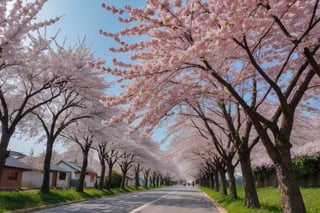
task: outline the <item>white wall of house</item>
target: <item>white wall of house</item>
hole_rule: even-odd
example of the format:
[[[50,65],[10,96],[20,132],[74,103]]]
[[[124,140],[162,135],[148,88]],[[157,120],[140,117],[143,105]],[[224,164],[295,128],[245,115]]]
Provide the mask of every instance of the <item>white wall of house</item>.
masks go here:
[[[135,186],[135,179],[130,177],[127,177],[126,180],[126,185],[129,186]]]
[[[74,168],[63,162],[61,162],[57,165],[67,171],[70,171],[70,175],[71,175],[70,179],[75,180],[79,180],[80,176],[80,175],[79,171],[75,170]],[[96,175],[90,174],[86,174],[85,177],[85,187],[94,187],[96,182]]]
[[[94,187],[95,185],[96,180],[96,176],[95,175],[91,175],[87,174],[85,177],[85,186],[88,187]]]
[[[69,188],[70,186],[71,173],[69,172],[59,172],[58,175],[57,180],[56,187],[61,188]],[[65,177],[64,179],[64,175],[61,175],[61,173],[65,173]]]
[[[40,188],[42,184],[43,178],[43,172],[39,171],[24,171],[22,177],[22,187],[25,188]],[[56,185],[55,187],[60,188],[68,188],[70,183],[70,174],[68,171],[64,180],[60,179],[59,173],[58,171],[58,175]],[[53,177],[52,179],[53,173],[54,172],[50,172],[50,177],[49,186],[52,187],[52,183]]]
[[[21,187],[24,188],[40,188],[42,184],[43,177],[43,173],[39,171],[24,171],[22,177],[22,182]]]

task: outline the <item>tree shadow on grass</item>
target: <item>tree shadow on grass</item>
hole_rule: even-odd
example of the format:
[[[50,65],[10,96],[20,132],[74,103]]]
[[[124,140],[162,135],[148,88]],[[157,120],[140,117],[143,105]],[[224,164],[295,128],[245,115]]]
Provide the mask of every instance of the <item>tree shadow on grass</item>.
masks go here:
[[[14,210],[23,208],[27,208],[32,207],[39,204],[40,200],[40,199],[33,196],[26,195],[20,194],[15,195],[17,196],[7,195],[2,195],[0,199],[2,201],[0,201],[3,206],[2,207],[7,210]]]
[[[40,193],[40,197],[42,201],[46,204],[53,204],[61,202],[65,202],[75,200],[75,196],[71,194],[69,194],[59,193],[54,191],[50,191],[44,194]]]
[[[261,209],[266,210],[273,213],[279,213],[283,212],[281,207],[280,207],[276,205],[269,205],[261,204]]]
[[[232,199],[228,197],[223,197],[225,198],[219,198],[217,201],[224,206],[228,206],[234,204],[236,205],[236,203],[241,204],[244,206],[245,200],[242,198]],[[273,205],[261,204],[261,206],[260,210],[264,212],[280,213],[282,212],[282,208],[277,205]],[[248,210],[252,210],[253,211],[254,209],[248,208]],[[256,212],[259,212],[259,209],[255,209],[258,211]]]
[[[243,198],[231,199],[230,197],[224,196],[226,197],[221,197],[217,199],[217,203],[218,202],[223,205],[229,205],[229,204],[237,202],[238,203],[244,203],[244,199]]]

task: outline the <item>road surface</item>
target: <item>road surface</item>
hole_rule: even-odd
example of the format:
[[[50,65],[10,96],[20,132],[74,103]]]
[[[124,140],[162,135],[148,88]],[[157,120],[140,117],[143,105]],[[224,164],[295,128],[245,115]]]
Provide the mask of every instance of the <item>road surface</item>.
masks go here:
[[[55,212],[64,213],[96,212],[119,213],[191,213],[221,213],[202,192],[192,187],[176,186],[174,187],[165,188],[154,190],[149,190],[126,194],[112,197],[108,197],[70,204],[42,210],[34,212],[51,213],[57,213]]]

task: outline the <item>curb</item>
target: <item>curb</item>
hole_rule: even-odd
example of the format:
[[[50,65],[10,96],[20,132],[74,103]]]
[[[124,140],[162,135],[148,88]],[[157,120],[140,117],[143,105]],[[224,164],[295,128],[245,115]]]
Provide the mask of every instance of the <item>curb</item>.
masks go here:
[[[40,206],[23,209],[19,209],[10,211],[3,212],[6,213],[29,213],[35,211],[43,210],[44,209],[48,209],[65,205],[82,202],[92,200],[107,198],[109,198],[124,194],[134,193],[138,193],[141,191],[145,191],[143,190],[137,190],[139,191],[130,192],[126,192],[118,194],[107,195],[99,197],[96,197],[84,199],[71,201],[56,203],[57,204],[52,204]]]
[[[20,209],[4,212],[7,213],[27,213],[40,210],[52,208],[65,205],[81,202],[89,200],[98,199],[103,197],[98,197],[100,198],[91,198],[79,200],[64,202],[55,204],[51,204],[42,206],[34,207],[24,209]]]
[[[220,213],[228,213],[222,206],[209,196],[205,193],[206,192],[201,191],[212,203],[216,206]]]

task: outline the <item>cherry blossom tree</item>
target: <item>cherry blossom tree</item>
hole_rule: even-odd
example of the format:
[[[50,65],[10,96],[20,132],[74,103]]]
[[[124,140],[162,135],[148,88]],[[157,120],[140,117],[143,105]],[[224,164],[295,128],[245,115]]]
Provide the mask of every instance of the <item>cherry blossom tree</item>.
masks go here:
[[[119,116],[110,121],[119,121],[129,118],[129,122],[138,121],[136,127],[145,126],[152,128],[162,119],[171,113],[173,108],[190,92],[191,84],[194,92],[196,85],[199,95],[204,90],[216,95],[228,96],[241,107],[251,121],[255,129],[275,166],[284,212],[305,212],[305,208],[295,175],[292,166],[290,150],[292,146],[290,139],[296,110],[298,106],[304,99],[310,86],[317,85],[319,74],[318,58],[319,54],[319,15],[318,0],[300,1],[273,1],[240,0],[232,1],[228,0],[220,1],[215,0],[205,1],[157,1],[149,0],[145,8],[133,8],[129,6],[121,9],[103,4],[104,8],[120,15],[119,21],[126,23],[138,23],[115,33],[101,31],[105,36],[112,37],[120,46],[109,50],[115,52],[132,52],[131,59],[140,63],[127,63],[114,59],[114,68],[104,68],[105,71],[119,77],[118,83],[127,80],[133,80],[129,85],[124,86],[126,90],[119,96],[106,96],[104,100],[107,105],[131,103]],[[130,43],[124,41],[128,36],[142,36],[141,41]],[[272,116],[266,109],[271,101],[275,106]],[[256,105],[252,108],[250,99],[253,95],[258,97]],[[258,90],[252,90],[253,84],[252,78],[257,78]],[[241,86],[245,80],[246,87]],[[125,11],[127,16],[121,16]]]
[[[254,178],[252,173],[250,153],[253,148],[259,140],[258,136],[252,134],[252,123],[247,119],[245,114],[240,109],[238,104],[226,100],[222,98],[220,98],[219,102],[206,101],[200,104],[193,106],[191,106],[198,115],[203,121],[214,141],[214,145],[218,145],[217,150],[222,158],[226,160],[227,167],[231,182],[231,192],[236,196],[236,192],[232,186],[235,185],[235,180],[233,175],[234,171],[233,170],[237,163],[233,167],[233,157],[236,151],[240,161],[242,175],[244,180],[245,202],[245,206],[252,208],[260,208],[259,202],[255,186]],[[210,127],[210,123],[219,128],[218,132],[223,132],[225,136],[224,141],[230,149],[223,148],[222,143],[218,141],[215,128]],[[215,105],[215,107],[208,107],[211,105]],[[251,102],[255,104],[255,101]]]
[[[291,138],[291,142],[293,146],[291,150],[292,157],[299,156],[306,156],[317,157],[319,152],[320,147],[317,144],[319,136],[319,127],[317,115],[316,113],[314,116],[305,116],[304,112],[299,112],[299,110],[295,117],[295,121]],[[266,150],[262,145],[258,143],[256,147],[253,148],[253,155],[252,157],[253,167],[261,167],[270,168],[275,166],[269,156],[265,154]]]
[[[97,141],[96,135],[101,129],[101,123],[96,119],[93,118],[89,119],[80,119],[78,120],[74,123],[70,124],[68,128],[64,129],[66,131],[61,134],[61,136],[75,143],[79,146],[82,153],[82,157],[83,157],[81,169],[80,173],[79,182],[76,188],[76,191],[81,192],[83,192],[84,186],[85,177],[88,165],[89,152],[94,143]]]
[[[141,147],[137,144],[136,138],[131,138],[133,137],[128,136],[126,143],[126,146],[122,147],[120,150],[120,154],[119,159],[117,162],[120,168],[122,173],[121,186],[122,189],[125,189],[126,184],[126,180],[129,169],[133,167],[135,163],[141,164],[140,163],[140,159],[143,158],[142,153]],[[140,169],[139,167],[138,172]]]
[[[140,150],[139,151],[140,154],[139,155],[136,159],[133,166],[133,172],[135,179],[135,187],[137,190],[140,185],[140,173],[143,171],[144,167],[143,169],[144,164],[146,164],[149,160],[149,162],[153,160],[149,158],[154,156],[150,154],[153,150],[149,150],[144,147],[146,146],[141,146]],[[148,172],[144,175],[148,176]],[[147,178],[145,177],[144,177],[145,179]]]
[[[226,174],[226,167],[225,160],[221,157],[221,153],[217,152],[217,144],[212,143],[212,141],[208,132],[203,125],[201,127],[201,121],[197,121],[197,125],[195,121],[185,120],[185,125],[171,130],[178,131],[178,135],[172,142],[170,146],[170,151],[172,158],[176,160],[179,164],[183,164],[187,165],[183,169],[185,174],[192,173],[188,176],[195,176],[193,175],[196,171],[200,175],[205,176],[205,181],[209,182],[209,186],[213,187],[213,182],[215,182],[216,191],[218,189],[218,176],[220,176],[221,184],[221,191],[223,194],[227,194],[227,182],[225,174]]]
[[[144,167],[142,171],[143,171],[144,182],[144,186],[147,190],[148,186],[148,183],[150,172],[151,169],[146,167]]]
[[[100,172],[100,177],[99,181],[98,186],[100,190],[103,190],[104,186],[105,177],[106,167],[104,156],[104,153],[106,153],[106,143],[97,143],[99,144],[95,147],[92,148],[97,151],[100,164],[101,169]]]
[[[207,156],[211,156],[205,159],[205,163],[202,166],[204,173],[203,175],[208,179],[209,179],[209,184],[210,188],[215,189],[215,191],[219,191],[219,177],[220,175],[221,183],[221,192],[226,195],[227,195],[227,181],[225,177],[226,170],[225,165],[223,159],[211,150],[208,150],[208,152]]]
[[[117,161],[119,157],[119,153],[122,141],[122,138],[125,131],[127,131],[122,124],[119,124],[117,125],[104,126],[98,134],[98,141],[95,145],[94,143],[93,149],[97,151],[99,160],[100,161],[101,169],[99,183],[99,189],[103,189],[104,185],[104,181],[106,166],[106,162],[108,166],[108,174],[107,189],[110,190],[111,186],[112,170]]]
[[[59,90],[53,91],[52,95],[46,99],[38,97],[43,91],[50,90],[53,85],[58,85],[57,76],[48,74],[48,66],[45,62],[47,61],[44,51],[48,48],[50,41],[36,35],[37,31],[58,21],[58,18],[40,22],[34,21],[46,0],[41,0],[25,3],[20,0],[13,1],[3,0],[0,4],[0,67],[1,83],[0,96],[1,102],[0,111],[1,131],[0,154],[0,179],[1,179],[7,153],[7,149],[11,137],[14,133],[20,121],[35,108],[52,100],[59,94]],[[8,8],[12,3],[12,9]]]
[[[123,151],[120,155],[118,162],[117,162],[121,169],[122,174],[121,185],[120,187],[123,189],[125,189],[126,185],[126,182],[127,174],[130,168],[132,167],[135,160],[136,155],[127,151]]]
[[[33,110],[32,113],[37,119],[37,120],[29,120],[29,126],[32,125],[30,129],[36,129],[38,125],[34,124],[38,120],[43,129],[46,139],[46,157],[44,163],[44,174],[43,183],[41,189],[41,193],[47,193],[49,190],[49,179],[51,156],[54,143],[63,130],[64,130],[70,125],[82,119],[91,118],[95,116],[102,115],[102,105],[99,105],[99,99],[107,85],[101,77],[101,71],[87,67],[87,62],[94,59],[89,49],[80,44],[78,47],[65,48],[57,45],[57,51],[53,50],[49,52],[50,56],[50,62],[52,65],[52,72],[56,72],[58,70],[61,74],[60,78],[62,83],[59,88],[62,90],[57,98]],[[29,129],[30,134],[41,134],[41,131],[32,131]],[[42,95],[45,97],[52,95],[52,93],[46,93]]]
[[[158,146],[155,146],[153,141],[151,148],[148,144],[147,146],[147,150],[146,151],[143,144],[141,149],[145,151],[144,156],[144,157],[139,159],[139,164],[140,162],[141,166],[142,175],[144,179],[144,187],[148,189],[148,184],[149,182],[149,187],[151,187],[152,181],[152,175],[154,171],[158,171],[162,170],[162,173],[169,172],[174,176],[178,176],[177,168],[173,168],[174,166],[172,161],[168,162],[167,158],[165,154],[165,153],[160,151]],[[136,177],[137,179],[137,174]]]
[[[207,138],[211,139],[217,151],[220,156],[225,162],[227,169],[229,178],[230,186],[230,194],[232,199],[238,198],[236,187],[236,183],[234,173],[234,169],[237,165],[239,161],[235,160],[236,150],[235,146],[233,145],[229,130],[225,128],[223,124],[220,124],[221,117],[216,116],[210,119],[206,112],[200,104],[195,105],[197,106],[191,106],[201,120],[203,121],[203,125],[193,122],[195,126],[200,132],[200,134]]]
[[[159,145],[155,142],[148,136],[144,135],[142,131],[137,131],[130,134],[125,135],[121,140],[121,144],[118,145],[119,156],[117,162],[122,172],[122,182],[121,187],[124,188],[125,186],[126,175],[131,171],[135,177],[135,187],[139,187],[140,176],[140,172],[144,170],[145,186],[147,187],[147,182],[148,177],[152,179],[152,183],[154,187],[160,185],[161,181],[165,177],[169,180],[170,174],[177,174],[177,170],[173,168],[175,166],[164,157],[164,152],[160,150]],[[129,130],[127,127],[127,131]]]
[[[110,151],[105,152],[104,156],[106,163],[107,161],[108,167],[108,180],[107,189],[111,189],[111,187],[112,181],[111,183],[112,177],[112,170],[114,166],[117,162],[119,158],[119,151],[115,149],[108,150]]]
[[[83,160],[83,156],[80,146],[75,143],[70,143],[70,141],[65,139],[65,138],[59,136],[60,147],[59,156],[54,158],[54,155],[52,158],[51,162],[53,163],[57,163],[63,160],[76,163],[84,161]],[[89,156],[89,166],[92,167],[96,164],[96,161],[93,150],[91,150]]]
[[[150,136],[144,135],[142,131],[137,131],[131,135],[131,136],[137,145],[137,147],[135,151],[136,155],[136,159],[133,168],[136,185],[137,188],[139,184],[140,174],[142,170],[144,173],[145,185],[147,188],[147,180],[149,176],[151,171],[155,171],[161,178],[169,174],[173,174],[178,175],[175,169],[171,170],[172,168],[172,163],[168,162],[164,152],[160,148],[158,143],[153,140]]]
[[[144,169],[141,166],[141,165],[140,161],[136,161],[133,167],[133,168],[135,180],[135,188],[138,189],[140,185],[140,172]]]
[[[247,120],[245,114],[238,108],[236,104],[229,102],[221,97],[218,102],[212,98],[205,100],[193,105],[187,100],[187,106],[193,110],[193,112],[188,109],[180,110],[186,107],[180,107],[179,115],[180,114],[193,121],[193,128],[197,128],[201,135],[207,138],[212,138],[213,142],[219,155],[225,162],[230,179],[231,197],[236,198],[237,196],[235,184],[234,169],[237,165],[238,160],[233,159],[236,153],[242,160],[241,167],[243,176],[245,180],[245,202],[247,207],[259,208],[259,203],[256,190],[255,189],[255,184],[250,163],[250,152],[252,148],[257,142],[259,138],[253,139],[250,136],[252,125],[251,121]],[[214,162],[214,160],[210,160],[208,161],[213,163],[204,162],[206,166],[205,170],[210,170],[211,166]],[[193,120],[199,120],[199,117],[203,122],[203,124],[198,124]],[[221,138],[216,137],[221,133],[225,136]],[[178,122],[179,126],[184,124]],[[249,145],[249,140],[253,141]],[[245,128],[242,124],[246,124]],[[176,131],[174,129],[170,131]],[[246,159],[245,164],[244,159]]]
[[[43,169],[43,164],[45,157],[46,154],[45,151],[42,152],[36,155],[32,153],[29,153],[31,154],[26,156],[22,159],[21,159],[22,161],[30,165],[34,168],[40,171]],[[60,159],[60,155],[58,151],[59,150],[53,150],[52,153],[52,157],[53,161],[58,161],[56,160]]]

